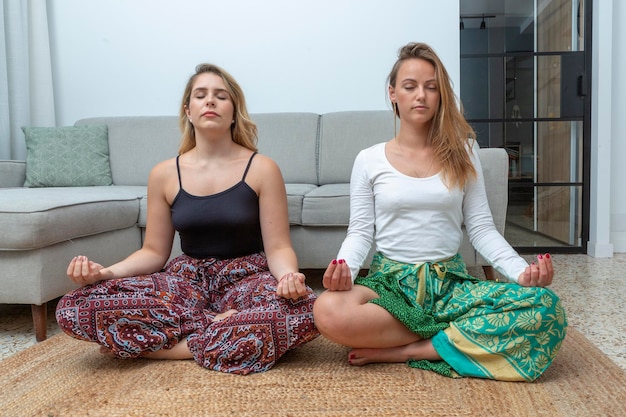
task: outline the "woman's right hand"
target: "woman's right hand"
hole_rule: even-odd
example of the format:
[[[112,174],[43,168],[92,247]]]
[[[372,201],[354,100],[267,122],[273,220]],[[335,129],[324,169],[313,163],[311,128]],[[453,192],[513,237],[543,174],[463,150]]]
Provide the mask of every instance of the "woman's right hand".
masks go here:
[[[331,291],[346,291],[351,289],[353,284],[350,268],[344,260],[340,259],[331,261],[323,276],[323,287]]]
[[[99,264],[89,260],[86,256],[82,256],[73,257],[67,269],[67,275],[73,282],[81,286],[89,285],[107,279],[113,278],[113,275],[111,271]]]
[[[532,287],[544,287],[548,286],[552,283],[554,274],[554,269],[551,257],[549,253],[544,254],[546,255],[538,255],[536,264],[534,261],[530,266],[528,266],[518,279],[518,283],[523,286]]]

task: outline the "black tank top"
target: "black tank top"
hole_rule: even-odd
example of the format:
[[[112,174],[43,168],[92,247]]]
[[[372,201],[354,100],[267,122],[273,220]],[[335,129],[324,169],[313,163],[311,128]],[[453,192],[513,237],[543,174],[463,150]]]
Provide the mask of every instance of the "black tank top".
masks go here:
[[[171,206],[172,221],[175,229],[179,232],[182,251],[189,256],[197,258],[230,258],[252,254],[263,250],[263,245],[260,226],[258,197],[254,190],[245,182],[246,176],[256,152],[250,157],[241,181],[224,191],[208,196],[195,196],[188,193],[183,189],[178,158],[176,162],[180,189]]]

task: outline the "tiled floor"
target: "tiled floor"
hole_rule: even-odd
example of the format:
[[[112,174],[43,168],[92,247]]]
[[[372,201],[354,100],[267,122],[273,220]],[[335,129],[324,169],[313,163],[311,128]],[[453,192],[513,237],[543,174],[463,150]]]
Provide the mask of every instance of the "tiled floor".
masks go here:
[[[569,325],[579,330],[623,369],[626,370],[626,321],[623,310],[626,306],[626,254],[617,254],[612,258],[594,258],[584,255],[553,255],[556,273],[556,277],[552,287],[560,296],[568,313]],[[31,318],[30,307],[25,305],[0,305],[0,360],[5,358],[36,343]],[[55,303],[51,301],[48,312],[48,335],[60,333],[54,319],[54,309]],[[307,270],[310,284],[318,290],[319,273],[315,274]],[[481,270],[472,268],[471,272],[479,275]],[[530,261],[532,257],[524,256]]]

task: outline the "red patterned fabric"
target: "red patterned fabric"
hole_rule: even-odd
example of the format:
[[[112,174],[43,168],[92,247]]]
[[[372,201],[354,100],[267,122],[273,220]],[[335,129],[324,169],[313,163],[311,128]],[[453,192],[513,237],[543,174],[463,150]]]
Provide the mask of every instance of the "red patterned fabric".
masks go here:
[[[73,291],[61,298],[56,311],[56,318],[62,330],[75,338],[99,343],[121,358],[136,358],[158,350],[171,348],[180,341],[187,338],[189,348],[198,364],[206,368],[230,373],[245,374],[265,371],[271,368],[284,353],[315,338],[319,334],[313,323],[312,307],[316,297],[313,291],[298,300],[289,300],[276,295],[277,280],[269,273],[265,254],[257,254],[231,259],[198,259],[183,255],[171,261],[162,272],[149,275],[103,281]],[[224,320],[213,322],[215,315],[233,309],[239,311]]]

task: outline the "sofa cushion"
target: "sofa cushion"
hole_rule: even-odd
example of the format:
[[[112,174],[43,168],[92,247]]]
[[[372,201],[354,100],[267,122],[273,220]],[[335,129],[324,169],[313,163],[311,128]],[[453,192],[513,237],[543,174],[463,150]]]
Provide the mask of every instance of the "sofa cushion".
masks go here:
[[[25,187],[99,186],[112,184],[112,180],[109,157],[107,125],[95,125],[56,127],[23,127],[27,150]]]
[[[349,222],[349,217],[350,213],[349,206],[349,183],[344,183],[340,184],[328,184],[320,186],[307,193],[303,201],[302,218],[302,225],[311,226],[347,226]]]
[[[256,124],[258,129],[258,148],[261,153],[273,159],[279,166],[286,183],[319,184],[317,174],[317,142],[319,115],[314,113],[258,113],[249,115]]]
[[[118,189],[132,194],[138,199],[139,203],[139,212],[137,222],[137,226],[145,229],[147,218],[147,186],[139,185],[141,186],[114,186]]]
[[[319,184],[349,183],[353,163],[356,156],[360,151],[375,144],[387,141],[394,137],[394,114],[390,111],[351,111],[327,113],[321,116],[320,125],[319,160]]]
[[[88,124],[106,124],[108,128],[110,163],[114,185],[147,185],[149,173],[154,166],[161,161],[175,157],[181,140],[181,134],[178,124],[178,116],[134,116],[114,117],[97,117],[78,120],[74,125],[81,126]]]
[[[286,184],[286,188],[289,220],[290,225],[302,225],[303,200],[305,195],[317,188],[317,185],[311,184]]]
[[[60,242],[76,238],[129,227],[136,225],[139,213],[139,202],[137,196],[129,191],[110,186],[86,187],[17,188],[0,189],[0,229],[2,233],[0,240],[0,250],[29,250],[41,248]]]
[[[106,125],[76,126],[51,127],[22,127],[26,141],[26,178],[24,182],[24,187],[81,187],[93,185],[112,185],[111,168],[109,164],[109,149]]]

